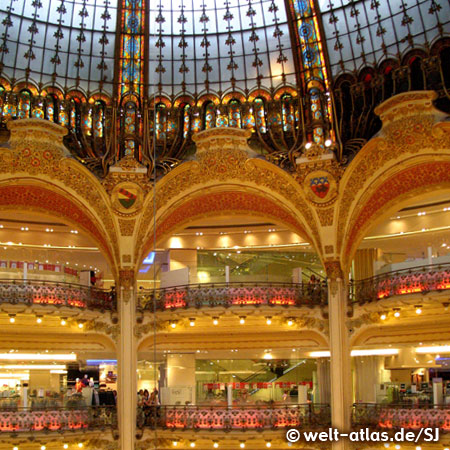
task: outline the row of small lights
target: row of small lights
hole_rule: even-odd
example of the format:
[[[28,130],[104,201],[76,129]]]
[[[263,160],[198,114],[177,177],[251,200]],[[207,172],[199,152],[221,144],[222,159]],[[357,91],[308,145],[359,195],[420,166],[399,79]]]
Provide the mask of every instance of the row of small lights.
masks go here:
[[[269,228],[266,232],[266,230],[255,230],[233,231],[221,231],[217,233],[213,232],[208,232],[205,234],[210,235],[218,235],[223,236],[235,234],[247,234],[256,233],[277,232],[277,231],[281,232],[288,231],[287,229],[282,229],[278,230],[274,228]],[[187,233],[183,232],[181,233],[176,234],[173,236],[182,236],[193,235],[194,233]],[[202,232],[195,232],[195,237],[196,236],[202,236],[206,233]]]
[[[19,229],[22,231],[30,231],[28,226],[23,226]],[[54,229],[52,228],[47,228],[46,227],[45,232],[49,233],[50,232],[54,232]],[[70,233],[73,234],[77,234],[79,233],[78,230],[70,230]],[[0,229],[3,229],[4,227],[4,225],[0,224]],[[40,230],[31,230],[34,231],[42,231]]]
[[[395,318],[399,318],[401,314],[401,309],[399,308],[393,308],[393,314]],[[423,305],[415,305],[414,307],[417,315],[421,315],[423,311],[422,306]],[[380,319],[384,321],[385,320],[387,319],[389,313],[387,312],[384,312],[380,313]],[[442,303],[442,304],[446,310],[449,306],[449,303]]]
[[[177,447],[180,441],[176,440],[173,440],[171,444],[175,447]],[[195,448],[196,444],[194,440],[191,440],[189,445],[191,448]],[[219,448],[219,441],[213,441],[213,448]],[[267,440],[265,445],[267,448],[271,448],[272,445],[270,440]],[[239,447],[241,448],[245,448],[246,442],[244,441],[240,441]],[[444,449],[447,450],[449,449]]]
[[[80,443],[77,444],[78,449],[79,448],[83,448],[84,446],[84,444],[80,442]],[[67,449],[69,448],[69,444],[65,443],[64,445],[63,443],[63,449]],[[46,446],[45,445],[41,445],[40,448],[40,450],[46,450]],[[14,450],[19,450],[19,447],[17,446],[15,446],[11,449]]]
[[[12,324],[16,323],[16,314],[9,314],[9,322]],[[43,321],[43,317],[45,316],[40,315],[36,315],[36,323],[40,325]],[[67,325],[67,317],[62,317],[60,321],[60,325],[63,326]],[[79,321],[77,326],[79,327],[77,328],[83,329],[84,327],[84,322],[80,321]]]
[[[48,248],[52,247],[52,244],[24,244],[21,242],[20,242],[17,244],[11,241],[9,241],[3,244],[7,245],[3,247],[5,248],[4,249],[8,248],[6,246],[17,246],[15,245],[24,246],[38,246],[42,245],[43,247]],[[74,245],[63,246],[59,245],[53,245],[53,247],[61,248],[65,248],[74,249],[78,247]]]
[[[288,318],[286,323],[289,327],[290,326],[294,325],[296,319],[292,318]],[[239,324],[244,325],[246,320],[246,316],[239,316]],[[176,328],[178,322],[177,320],[173,320],[169,322],[172,329]],[[217,326],[218,324],[219,326],[219,321],[220,317],[215,317],[211,318],[213,319],[213,325]],[[264,319],[266,319],[266,324],[271,326],[272,322],[272,316],[268,316]],[[196,319],[194,318],[189,318],[189,323],[192,328],[193,326],[194,328]]]
[[[416,215],[420,217],[421,216],[425,216],[427,213],[427,212],[423,211],[422,211],[415,214],[407,214],[402,216],[398,215],[394,217],[391,217],[391,220],[397,220],[411,217],[415,217]],[[450,207],[445,207],[441,210],[438,210],[428,211],[428,215],[429,214],[435,214],[437,213],[450,211]]]

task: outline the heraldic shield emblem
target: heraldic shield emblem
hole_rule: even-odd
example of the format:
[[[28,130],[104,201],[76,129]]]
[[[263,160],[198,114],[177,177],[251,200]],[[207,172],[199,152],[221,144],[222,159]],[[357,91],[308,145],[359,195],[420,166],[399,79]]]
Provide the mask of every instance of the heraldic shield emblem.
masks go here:
[[[118,200],[123,207],[127,209],[131,208],[135,203],[137,199],[137,193],[138,195],[137,189],[129,188],[126,189],[122,187],[118,191],[117,196]]]
[[[330,184],[327,176],[322,176],[320,177],[311,178],[310,181],[310,187],[312,191],[315,195],[321,199],[322,199],[326,196],[329,191],[330,187]]]
[[[312,203],[319,204],[324,206],[335,199],[337,195],[337,183],[335,177],[329,172],[325,170],[316,170],[307,175],[304,180],[304,190],[307,197]]]
[[[128,182],[116,185],[112,192],[112,199],[114,208],[119,212],[126,214],[133,214],[140,208],[142,204],[143,194],[141,188],[136,184]]]

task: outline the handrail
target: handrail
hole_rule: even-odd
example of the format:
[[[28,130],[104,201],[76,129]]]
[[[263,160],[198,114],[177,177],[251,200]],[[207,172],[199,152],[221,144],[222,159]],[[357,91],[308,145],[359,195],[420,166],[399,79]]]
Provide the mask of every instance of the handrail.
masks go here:
[[[61,281],[34,279],[22,279],[0,278],[0,283],[19,285],[21,284],[30,285],[39,285],[39,284],[47,286],[47,285],[51,285],[81,289],[86,289],[105,292],[110,292],[110,289],[99,288],[95,286],[88,286],[80,284],[68,282]]]
[[[397,295],[420,293],[425,293],[431,291],[440,291],[450,289],[450,263],[445,264],[418,266],[377,275],[373,277],[351,282],[349,288],[349,292],[350,302],[362,304],[366,302],[370,302]]]
[[[161,311],[182,308],[196,307],[194,308],[222,306],[227,307],[236,305],[241,306],[256,306],[260,305],[281,306],[300,306],[304,305],[313,306],[322,306],[327,304],[327,286],[323,283],[311,284],[298,283],[263,282],[247,282],[213,283],[182,285],[156,289],[141,289],[138,295],[138,308],[142,310],[153,310],[154,302],[156,302],[156,309]]]
[[[443,269],[446,270],[446,269],[450,270],[450,263],[445,263],[441,264],[434,264],[415,266],[409,268],[401,269],[394,271],[382,273],[374,276],[359,280],[354,280],[353,283],[361,283],[366,282],[371,280],[384,279],[388,276],[390,278],[400,275],[405,274],[411,274],[421,272],[429,271],[431,272],[437,269],[440,271]]]
[[[72,283],[62,282],[50,280],[14,279],[0,279],[0,303],[22,304],[33,305],[33,304],[63,306],[104,310],[116,310],[116,296],[115,289],[104,289]]]

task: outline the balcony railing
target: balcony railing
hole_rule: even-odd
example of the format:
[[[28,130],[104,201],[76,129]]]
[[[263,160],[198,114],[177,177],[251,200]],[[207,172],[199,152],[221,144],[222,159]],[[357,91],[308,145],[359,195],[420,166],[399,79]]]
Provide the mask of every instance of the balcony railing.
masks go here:
[[[94,310],[109,311],[116,309],[116,298],[114,290],[107,290],[70,283],[48,281],[34,280],[16,280],[4,279],[0,281],[0,303],[21,304],[30,305],[45,305],[62,306]]]
[[[320,283],[315,285],[287,283],[249,282],[242,283],[234,282],[230,283],[200,284],[188,285],[152,290],[142,290],[138,296],[138,304],[141,309],[162,311],[183,308],[225,307],[240,306],[259,306],[263,305],[274,306],[321,306],[327,304],[327,285]]]
[[[239,430],[278,429],[296,427],[312,428],[327,427],[331,424],[330,407],[326,404],[299,404],[297,405],[282,405],[278,406],[264,405],[248,405],[228,407],[224,406],[160,406],[150,407],[146,410],[140,410],[138,414],[138,427],[147,426],[183,430]]]
[[[424,294],[431,291],[441,291],[450,289],[450,264],[436,265],[420,266],[402,270],[387,273],[352,283],[350,287],[350,301],[362,304],[379,300],[393,296],[418,293]]]
[[[48,432],[54,431],[58,432],[65,431],[85,431],[98,429],[117,428],[117,416],[115,407],[110,407],[98,406],[96,407],[90,407],[73,409],[71,408],[55,408],[31,410],[26,408],[17,408],[9,410],[0,410],[0,433]]]
[[[364,427],[394,430],[403,428],[406,429],[414,430],[426,427],[433,428],[439,428],[443,432],[450,432],[450,405],[441,406],[425,405],[420,407],[409,405],[360,404],[353,405],[353,427]]]

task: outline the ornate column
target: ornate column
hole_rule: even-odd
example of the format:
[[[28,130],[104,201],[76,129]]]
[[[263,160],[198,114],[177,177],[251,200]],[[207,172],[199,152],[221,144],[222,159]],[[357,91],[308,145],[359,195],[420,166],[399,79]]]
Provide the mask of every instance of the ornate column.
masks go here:
[[[126,269],[119,272],[118,304],[120,331],[118,350],[118,412],[120,439],[120,450],[134,450],[135,446],[136,419],[137,397],[137,381],[136,377],[137,363],[137,344],[134,332],[135,327],[136,301],[136,282],[133,269]]]
[[[347,304],[348,300],[347,284],[343,278],[341,267],[339,261],[331,261],[325,264],[327,274],[329,282],[329,292],[328,296],[329,306],[329,324],[330,340],[331,362],[330,372],[331,384],[331,405],[332,427],[338,429],[342,432],[348,432],[351,427],[351,366],[349,342],[349,338],[346,323]],[[338,450],[349,448],[349,441],[343,439],[337,442],[333,442],[332,448]]]

